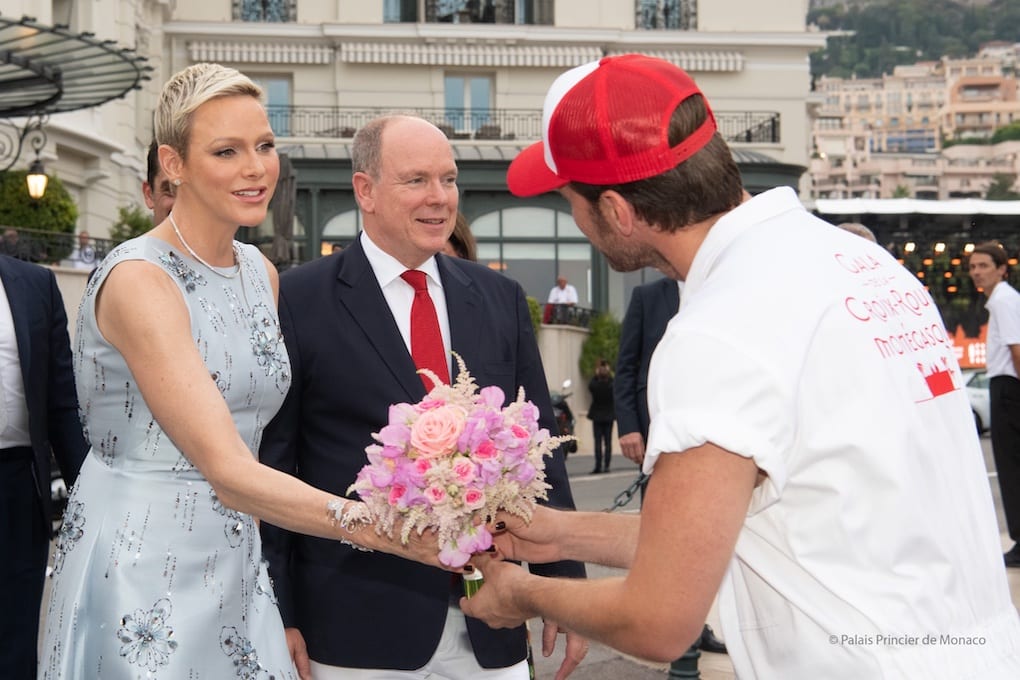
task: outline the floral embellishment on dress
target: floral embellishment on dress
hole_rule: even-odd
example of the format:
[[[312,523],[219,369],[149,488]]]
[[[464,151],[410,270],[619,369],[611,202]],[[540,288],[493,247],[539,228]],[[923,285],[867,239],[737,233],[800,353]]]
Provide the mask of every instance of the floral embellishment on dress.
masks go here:
[[[207,282],[203,275],[198,273],[179,256],[172,251],[160,255],[159,260],[168,270],[174,276],[180,279],[183,283],[187,292],[194,292],[198,285],[205,286]]]
[[[68,502],[64,512],[62,523],[58,532],[54,554],[54,573],[61,573],[66,555],[71,551],[84,534],[85,517],[84,512],[84,504],[73,500]]]
[[[276,376],[278,388],[285,389],[290,379],[288,372],[289,364],[282,332],[271,312],[264,304],[260,303],[251,310],[250,339],[253,351],[259,366],[263,368],[266,376]]]
[[[237,677],[243,680],[254,680],[258,679],[275,680],[275,676],[271,675],[259,662],[257,653],[250,640],[239,635],[235,627],[225,627],[221,629],[220,644],[222,650],[232,661],[236,670]]]
[[[131,664],[144,667],[153,674],[159,667],[167,665],[171,655],[179,645],[173,638],[173,629],[168,625],[172,606],[168,599],[163,598],[156,601],[149,611],[138,609],[132,614],[125,615],[121,621],[121,626],[117,633],[118,639],[123,643],[118,653]]]
[[[224,534],[230,547],[237,548],[243,542],[244,520],[242,514],[223,505],[216,494],[214,490],[210,489],[210,494],[212,501],[214,511],[223,516],[226,517],[227,521],[224,527]]]

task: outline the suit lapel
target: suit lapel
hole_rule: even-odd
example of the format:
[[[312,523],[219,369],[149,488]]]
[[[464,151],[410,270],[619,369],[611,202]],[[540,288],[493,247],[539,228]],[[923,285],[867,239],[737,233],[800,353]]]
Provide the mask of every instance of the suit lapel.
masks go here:
[[[475,368],[481,357],[479,346],[480,329],[479,320],[483,312],[483,302],[481,294],[474,282],[460,267],[456,259],[442,255],[436,257],[446,299],[451,338],[451,348],[461,356],[469,370],[475,375],[479,374],[480,368]],[[456,379],[458,368],[454,360],[451,379]],[[514,313],[514,309],[505,313]]]
[[[361,246],[360,239],[341,253],[336,288],[339,302],[347,311],[366,337],[368,346],[379,355],[395,379],[407,393],[408,399],[417,400],[424,396],[424,387],[379,285]],[[357,360],[356,356],[347,359]]]

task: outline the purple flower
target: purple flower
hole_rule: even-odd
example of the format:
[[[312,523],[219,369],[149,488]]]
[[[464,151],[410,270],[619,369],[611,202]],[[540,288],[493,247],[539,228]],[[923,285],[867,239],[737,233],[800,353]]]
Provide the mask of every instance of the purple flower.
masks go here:
[[[488,386],[480,389],[477,402],[494,409],[500,409],[503,405],[505,401],[505,394],[502,389],[497,386]]]
[[[375,437],[384,447],[391,448],[399,452],[403,452],[411,435],[411,429],[406,423],[391,423],[383,427]]]
[[[388,467],[381,465],[370,465],[364,467],[359,473],[357,479],[360,481],[364,480],[374,489],[385,490],[391,483],[393,479],[392,471]]]
[[[484,526],[475,527],[471,525],[469,529],[457,536],[455,540],[445,545],[439,554],[439,559],[442,564],[451,567],[460,567],[468,562],[473,553],[486,551],[492,544],[492,536]]]
[[[510,478],[524,485],[530,484],[537,476],[537,471],[534,466],[527,462],[523,462],[514,468],[510,473]]]

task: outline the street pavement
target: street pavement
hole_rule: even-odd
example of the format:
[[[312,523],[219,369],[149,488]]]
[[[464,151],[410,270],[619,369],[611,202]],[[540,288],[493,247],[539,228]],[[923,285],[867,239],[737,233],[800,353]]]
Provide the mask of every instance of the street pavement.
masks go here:
[[[590,450],[568,455],[566,463],[576,506],[579,510],[602,511],[612,507],[617,496],[629,488],[639,475],[637,466],[622,456],[617,445],[608,473],[591,475],[595,460]],[[651,662],[631,657],[592,641],[588,654],[571,676],[571,680],[663,680],[668,674],[668,664]],[[532,639],[536,646],[535,652],[536,680],[553,680],[563,657],[563,639],[558,640],[557,648],[549,659],[541,657],[540,650],[541,621],[536,619],[529,622]],[[731,680],[735,677],[728,657],[722,654],[702,653],[698,663],[702,678],[706,680]],[[588,578],[601,578],[622,575],[623,571],[588,564]],[[633,499],[614,512],[637,513],[640,509],[640,495],[634,494]],[[709,623],[717,634],[721,630],[714,610],[709,616]]]

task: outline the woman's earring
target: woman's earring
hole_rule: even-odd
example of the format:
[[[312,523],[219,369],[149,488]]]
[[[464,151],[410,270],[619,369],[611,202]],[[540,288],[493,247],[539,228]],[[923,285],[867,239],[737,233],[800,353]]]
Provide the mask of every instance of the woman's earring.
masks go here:
[[[177,187],[181,186],[182,182],[183,181],[179,178],[175,178],[172,183],[176,187]]]

